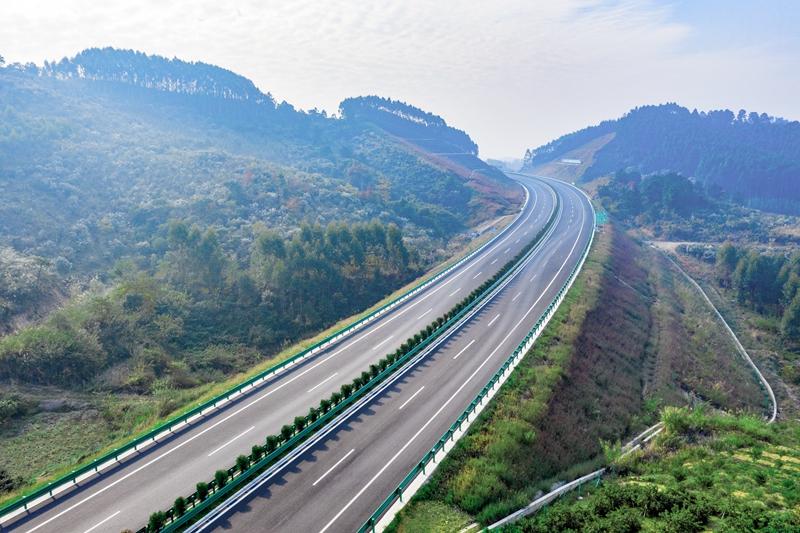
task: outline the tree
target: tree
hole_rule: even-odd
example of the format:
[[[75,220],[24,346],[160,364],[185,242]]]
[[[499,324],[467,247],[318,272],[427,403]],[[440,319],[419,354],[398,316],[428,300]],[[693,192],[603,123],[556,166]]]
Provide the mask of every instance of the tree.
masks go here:
[[[717,251],[715,269],[720,285],[727,289],[731,289],[732,277],[733,273],[739,261],[739,255],[735,246],[727,240]]]
[[[781,325],[781,332],[782,336],[785,341],[794,345],[800,344],[800,294],[798,294],[792,301],[784,313]]]

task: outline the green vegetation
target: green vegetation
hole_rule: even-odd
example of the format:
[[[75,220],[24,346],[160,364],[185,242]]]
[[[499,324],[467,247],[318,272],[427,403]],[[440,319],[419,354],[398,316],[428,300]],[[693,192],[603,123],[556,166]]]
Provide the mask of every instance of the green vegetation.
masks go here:
[[[662,240],[714,242],[729,240],[740,242],[758,242],[776,244],[787,244],[800,242],[799,236],[793,229],[799,224],[796,218],[783,215],[771,215],[739,206],[724,199],[720,188],[715,185],[706,188],[701,184],[676,173],[658,174],[643,177],[636,171],[619,170],[609,177],[598,180],[597,196],[602,205],[617,219],[651,238]]]
[[[708,531],[745,533],[758,531],[789,533],[800,531],[800,487],[796,482],[800,460],[800,429],[795,422],[767,425],[760,418],[744,415],[705,414],[701,409],[691,411],[666,407],[661,415],[666,429],[646,451],[624,458],[617,464],[616,475],[606,478],[598,490],[590,484],[583,492],[583,501],[577,501],[574,493],[567,504],[557,503],[542,513],[500,528],[501,533],[531,533],[565,531],[586,532],[604,531],[615,532],[659,531],[675,533]]]
[[[535,150],[526,152],[524,170],[550,161],[601,136],[614,133],[614,138],[594,155],[594,162],[584,174],[584,182],[610,174],[619,169],[633,169],[644,174],[658,173],[666,169],[696,178],[699,184],[718,195],[745,206],[773,212],[800,215],[800,185],[795,178],[800,170],[800,123],[742,110],[735,114],[731,110],[703,112],[692,111],[674,104],[635,108],[621,118],[565,136]]]
[[[669,263],[654,250],[638,244],[612,226],[606,226],[606,233],[597,233],[594,248],[566,300],[540,338],[474,424],[393,523],[394,531],[409,531],[411,517],[420,516],[418,506],[433,503],[468,514],[485,526],[528,504],[540,490],[548,492],[554,482],[572,479],[597,468],[604,460],[602,441],[614,442],[654,424],[663,406],[682,405],[705,397],[727,410],[750,409],[760,414],[764,399],[748,368],[741,362],[729,338],[696,291],[670,270]],[[455,533],[434,521],[429,524]]]
[[[763,254],[756,250],[737,247],[730,243],[725,243],[717,249],[715,265],[718,282],[721,287],[734,290],[738,303],[765,315],[765,319],[760,324],[761,328],[779,330],[783,340],[790,349],[800,350],[800,252],[796,251],[790,255],[782,254]],[[771,316],[774,320],[774,326],[768,321]]]

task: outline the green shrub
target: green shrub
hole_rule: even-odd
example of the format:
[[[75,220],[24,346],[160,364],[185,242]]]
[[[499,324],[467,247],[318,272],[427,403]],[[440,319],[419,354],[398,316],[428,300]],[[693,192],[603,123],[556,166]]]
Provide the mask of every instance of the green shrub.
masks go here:
[[[253,445],[251,449],[251,455],[252,457],[254,462],[259,461],[262,457],[264,453],[264,448],[261,446],[257,445]]]
[[[305,428],[306,424],[306,418],[303,416],[297,416],[294,420],[294,425],[298,433],[299,432],[301,431]]]
[[[204,482],[200,482],[196,484],[196,493],[198,498],[201,502],[205,500],[208,496],[209,490],[208,484]]]
[[[56,327],[44,326],[40,328],[30,328],[22,330],[16,334],[0,339],[0,378],[47,385],[76,386],[93,377],[106,364],[106,355],[95,337],[83,331],[74,329],[68,324],[60,324]]]
[[[269,435],[266,439],[265,443],[266,453],[271,453],[277,449],[278,445],[278,437],[274,435]]]
[[[148,527],[148,531],[154,533],[159,531],[163,528],[166,523],[166,514],[162,511],[158,511],[150,515]]]
[[[686,480],[688,474],[686,468],[682,466],[678,466],[671,470],[671,474],[676,481],[679,482]]]
[[[332,402],[331,401],[326,399],[322,399],[321,401],[320,399],[320,410],[322,414],[326,413],[330,410]]]
[[[316,421],[318,417],[318,413],[316,409],[312,407],[309,409],[308,420],[312,423]]]
[[[13,394],[5,396],[0,396],[0,423],[4,422],[9,419],[18,416],[26,414],[28,410],[28,406],[17,394]]]
[[[214,475],[214,479],[217,489],[218,490],[225,486],[228,478],[228,472],[225,470],[217,470]]]
[[[341,397],[346,398],[347,398],[352,394],[353,390],[353,386],[350,384],[343,384],[340,389],[341,391]]]
[[[173,507],[175,518],[182,516],[186,510],[186,499],[180,496],[175,499]]]
[[[248,457],[244,455],[239,455],[236,460],[236,467],[239,472],[244,472],[248,469],[250,465],[250,461]]]
[[[281,436],[283,440],[283,442],[286,442],[293,436],[294,432],[294,427],[290,425],[284,425],[281,429]]]

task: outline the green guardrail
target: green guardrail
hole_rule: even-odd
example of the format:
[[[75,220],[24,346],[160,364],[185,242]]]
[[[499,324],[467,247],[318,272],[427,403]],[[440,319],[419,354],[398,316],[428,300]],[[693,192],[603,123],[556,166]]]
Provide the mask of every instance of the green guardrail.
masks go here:
[[[33,492],[9,503],[0,509],[0,517],[4,517],[22,508],[27,511],[29,505],[46,496],[50,498],[54,496],[54,492],[65,485],[75,485],[80,477],[90,473],[100,473],[100,469],[110,463],[118,463],[120,457],[131,451],[138,451],[139,447],[153,445],[157,439],[171,435],[175,429],[182,429],[189,426],[187,421],[210,410],[215,410],[223,403],[227,403],[232,397],[240,395],[247,389],[254,389],[256,385],[270,376],[318,351],[378,317],[445,276],[482,251],[502,236],[521,215],[530,198],[529,194],[525,206],[515,220],[494,237],[446,269],[394,299],[375,311],[291,357],[181,415],[166,422],[121,447],[110,452]]]
[[[538,249],[539,245],[555,226],[561,206],[560,198],[556,197],[555,209],[549,220],[531,241],[491,279],[483,283],[488,285],[481,291],[476,290],[446,314],[449,318],[439,323],[435,320],[436,328],[411,350],[398,357],[382,371],[337,403],[333,403],[326,412],[312,407],[313,414],[306,418],[302,427],[291,426],[292,436],[284,440],[279,436],[267,436],[267,446],[277,444],[276,448],[267,450],[266,455],[259,459],[256,449],[250,456],[245,456],[242,462],[225,471],[223,485],[218,484],[216,479],[207,484],[209,495],[201,499],[197,492],[184,499],[185,507],[179,514],[174,506],[164,511],[159,511],[150,516],[151,523],[135,533],[155,532],[172,533],[178,531],[244,483],[252,479],[294,448],[299,443],[337,417],[346,409],[411,360],[471,311],[512,275],[525,260]],[[388,356],[395,357],[397,353]]]
[[[592,231],[590,238],[583,250],[579,260],[566,281],[543,314],[509,357],[481,391],[440,439],[367,520],[357,532],[360,533],[375,532],[375,525],[388,508],[398,499],[402,500],[402,493],[413,481],[420,472],[425,476],[425,468],[431,461],[435,461],[436,453],[443,449],[447,441],[453,439],[456,432],[461,430],[462,426],[483,402],[501,379],[512,368],[516,362],[526,354],[557,308],[583,265],[593,242],[594,232]]]

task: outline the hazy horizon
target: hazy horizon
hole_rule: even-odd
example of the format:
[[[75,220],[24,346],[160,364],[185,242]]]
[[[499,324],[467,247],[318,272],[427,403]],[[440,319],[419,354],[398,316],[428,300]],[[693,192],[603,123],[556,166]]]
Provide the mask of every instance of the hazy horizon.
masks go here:
[[[636,106],[673,102],[692,109],[746,109],[794,120],[800,118],[800,103],[793,92],[800,80],[800,55],[796,30],[800,17],[800,4],[785,2],[705,2],[701,7],[689,2],[571,0],[555,4],[506,0],[488,5],[477,2],[400,2],[389,0],[380,3],[320,2],[180,2],[169,5],[148,1],[119,5],[80,0],[61,2],[34,0],[7,6],[0,33],[0,54],[9,62],[36,63],[70,57],[86,48],[110,46],[217,65],[252,79],[261,90],[301,108],[335,111],[340,101],[351,96],[374,94],[401,100],[443,117],[450,125],[464,130],[480,145],[482,158],[514,158],[563,134],[619,116]]]

